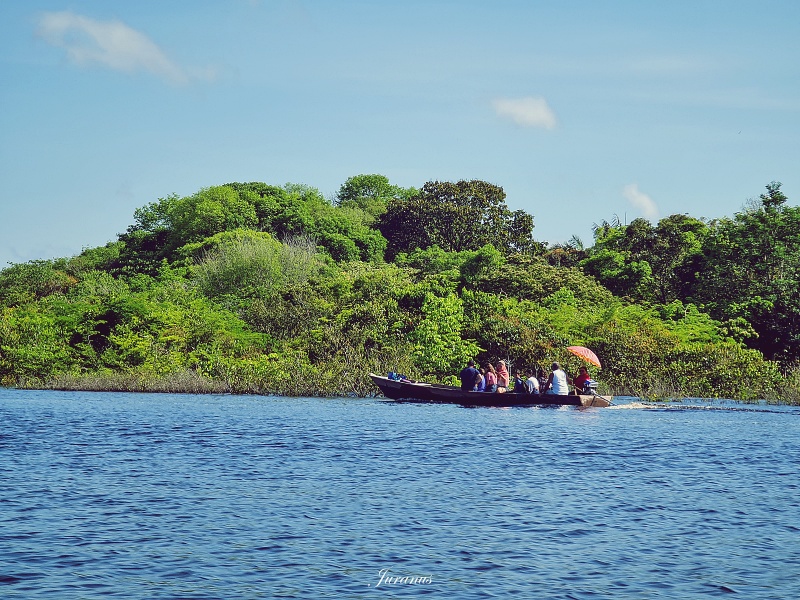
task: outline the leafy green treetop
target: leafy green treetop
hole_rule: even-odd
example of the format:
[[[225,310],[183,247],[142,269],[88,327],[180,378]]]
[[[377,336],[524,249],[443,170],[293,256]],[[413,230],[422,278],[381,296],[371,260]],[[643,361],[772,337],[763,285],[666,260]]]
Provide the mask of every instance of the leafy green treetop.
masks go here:
[[[395,198],[389,201],[386,212],[378,219],[378,227],[388,242],[388,253],[391,258],[400,253],[406,253],[436,245],[446,251],[457,252],[468,250],[477,250],[489,243],[506,255],[516,253],[532,253],[541,249],[533,239],[533,217],[521,210],[511,211],[505,203],[505,193],[501,187],[482,181],[474,180],[453,182],[427,182],[418,193],[408,198]]]
[[[389,179],[383,175],[375,174],[363,174],[348,178],[346,182],[341,186],[336,196],[336,202],[339,207],[357,208],[369,216],[369,224],[386,212],[387,203],[394,198],[408,198],[418,191],[414,188],[404,188],[390,184]]]

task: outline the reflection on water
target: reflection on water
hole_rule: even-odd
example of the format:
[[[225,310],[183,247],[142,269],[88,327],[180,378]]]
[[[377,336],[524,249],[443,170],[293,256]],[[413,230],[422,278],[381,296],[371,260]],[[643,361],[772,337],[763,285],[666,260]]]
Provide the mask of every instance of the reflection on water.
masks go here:
[[[319,598],[430,597],[619,598],[695,598],[739,594],[744,598],[800,598],[800,565],[799,412],[797,408],[695,402],[652,404],[629,399],[605,409],[548,408],[481,409],[362,400],[289,399],[256,397],[69,393],[0,390],[0,594],[5,598]]]

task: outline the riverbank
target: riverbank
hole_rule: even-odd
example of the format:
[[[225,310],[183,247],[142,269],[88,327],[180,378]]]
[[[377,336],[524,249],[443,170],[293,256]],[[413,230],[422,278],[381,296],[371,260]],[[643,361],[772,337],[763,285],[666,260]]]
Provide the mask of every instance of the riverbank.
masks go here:
[[[199,394],[230,394],[299,397],[368,397],[378,395],[378,390],[365,374],[363,378],[351,378],[339,380],[340,386],[318,384],[321,382],[295,382],[291,389],[287,386],[277,389],[248,382],[215,379],[203,376],[195,371],[187,370],[166,374],[158,377],[137,373],[115,373],[75,375],[63,375],[47,381],[32,380],[19,382],[15,387],[22,389],[50,390],[84,392],[174,393]],[[763,403],[795,406],[800,404],[800,389],[796,384],[787,386],[783,391],[765,398],[736,397],[712,398],[694,393],[689,390],[663,384],[659,386],[649,386],[647,391],[628,388],[624,389],[607,389],[603,392],[608,395],[640,398],[648,402],[668,402],[690,398],[710,400],[719,399],[730,400],[747,404]],[[793,382],[787,377],[788,384]]]
[[[336,388],[305,385],[301,382],[279,389],[275,389],[252,382],[233,381],[209,378],[190,370],[186,370],[158,376],[147,375],[138,373],[115,373],[75,375],[62,375],[46,381],[30,380],[18,382],[15,387],[22,389],[54,390],[84,392],[174,393],[206,394],[271,395],[293,397],[348,397],[357,396],[364,397],[377,394],[378,390],[369,381],[369,387],[363,386],[363,393],[354,393],[352,385]]]

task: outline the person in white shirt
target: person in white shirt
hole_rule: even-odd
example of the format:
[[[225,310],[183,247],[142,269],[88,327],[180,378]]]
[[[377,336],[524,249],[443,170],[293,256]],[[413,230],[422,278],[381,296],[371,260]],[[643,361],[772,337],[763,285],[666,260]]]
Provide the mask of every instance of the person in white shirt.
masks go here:
[[[535,372],[533,372],[526,381],[526,386],[529,393],[538,395],[540,392],[540,384],[538,379],[536,376]]]
[[[542,393],[549,393],[557,395],[569,395],[569,389],[566,374],[557,362],[553,362],[551,366],[551,372],[541,392]]]

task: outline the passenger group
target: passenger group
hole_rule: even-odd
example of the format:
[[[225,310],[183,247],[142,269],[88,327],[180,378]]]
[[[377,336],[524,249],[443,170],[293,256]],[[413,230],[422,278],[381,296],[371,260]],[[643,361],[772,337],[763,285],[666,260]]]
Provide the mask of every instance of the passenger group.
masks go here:
[[[505,361],[499,361],[496,368],[490,363],[486,363],[485,367],[477,368],[474,360],[469,360],[467,365],[460,373],[461,389],[465,391],[491,392],[504,393],[510,391],[514,393],[569,395],[570,383],[574,388],[576,393],[582,393],[585,386],[591,379],[586,367],[580,367],[579,372],[574,378],[570,378],[557,362],[552,362],[550,375],[545,377],[544,371],[540,368],[536,371],[529,372],[527,379],[522,371],[517,371],[515,376],[513,389],[509,390],[510,377]]]

